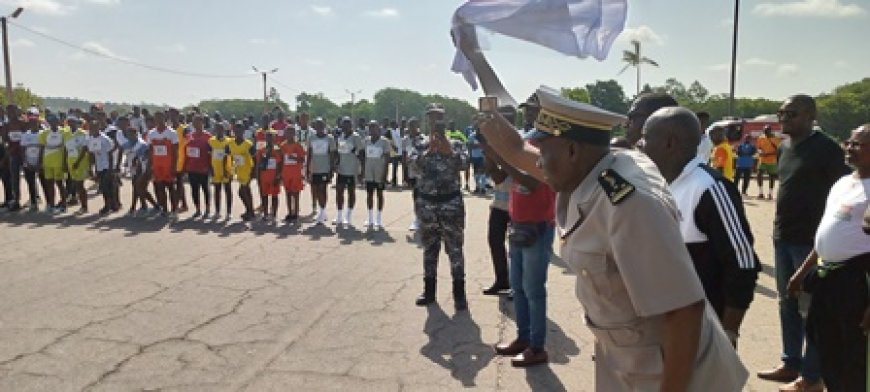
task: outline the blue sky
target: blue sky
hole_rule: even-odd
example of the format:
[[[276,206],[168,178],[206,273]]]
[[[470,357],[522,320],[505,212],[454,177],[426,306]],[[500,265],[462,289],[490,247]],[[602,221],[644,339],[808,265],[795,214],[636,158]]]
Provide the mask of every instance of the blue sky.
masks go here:
[[[319,0],[247,0],[0,0],[0,13],[11,13],[18,4],[27,8],[9,27],[13,81],[31,87],[38,95],[79,97],[91,100],[163,103],[179,106],[210,98],[261,98],[261,79],[250,71],[253,64],[263,69],[279,68],[274,86],[286,101],[301,91],[319,92],[339,103],[351,100],[347,91],[362,91],[356,98],[368,98],[381,87],[396,87],[463,98],[475,103],[478,94],[449,69],[454,52],[448,33],[452,14],[463,0]],[[635,74],[631,69],[619,76],[621,53],[633,37],[642,41],[644,54],[660,62],[660,68],[643,67],[642,80],[655,86],[671,76],[687,84],[697,79],[713,93],[728,92],[733,1],[722,0],[629,0],[627,29],[618,39],[606,61],[580,60],[503,36],[488,36],[490,61],[514,96],[524,97],[540,84],[557,87],[578,86],[599,79],[617,79],[631,96],[635,89]],[[796,92],[819,94],[836,86],[870,76],[870,56],[865,39],[870,36],[870,2],[863,0],[742,0],[737,95],[781,99]],[[153,71],[95,56],[36,35],[21,27],[39,31],[81,47],[152,66],[197,73],[238,76],[231,78],[200,78]]]

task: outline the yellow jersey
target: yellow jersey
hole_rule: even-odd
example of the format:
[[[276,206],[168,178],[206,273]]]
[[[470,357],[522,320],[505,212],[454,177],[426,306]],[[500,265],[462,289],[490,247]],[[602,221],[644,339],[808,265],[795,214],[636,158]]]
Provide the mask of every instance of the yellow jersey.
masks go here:
[[[218,176],[231,171],[233,166],[232,160],[227,161],[228,151],[228,146],[231,139],[226,137],[219,139],[213,136],[209,139],[208,144],[211,149],[211,163],[214,176]]]
[[[249,140],[245,140],[238,144],[235,139],[229,140],[227,145],[231,159],[232,164],[235,168],[237,172],[241,173],[244,172],[249,174],[252,168],[254,163],[252,151],[253,147],[253,143]]]
[[[188,128],[186,124],[180,124],[175,130],[177,136],[178,144],[178,151],[181,152],[177,154],[177,165],[176,169],[178,173],[182,173],[184,169],[185,159],[185,154],[187,142],[185,131]]]

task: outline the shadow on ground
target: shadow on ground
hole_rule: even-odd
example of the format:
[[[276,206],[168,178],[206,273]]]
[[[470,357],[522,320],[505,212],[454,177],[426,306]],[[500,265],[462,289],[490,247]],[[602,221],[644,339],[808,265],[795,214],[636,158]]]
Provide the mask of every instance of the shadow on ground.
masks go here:
[[[445,313],[438,303],[427,306],[428,315],[423,329],[430,341],[420,349],[420,353],[431,361],[448,370],[453,378],[461,382],[464,387],[476,387],[476,376],[494,358],[494,353],[491,347],[482,341],[480,328],[474,321],[469,311],[457,312],[452,318]]]

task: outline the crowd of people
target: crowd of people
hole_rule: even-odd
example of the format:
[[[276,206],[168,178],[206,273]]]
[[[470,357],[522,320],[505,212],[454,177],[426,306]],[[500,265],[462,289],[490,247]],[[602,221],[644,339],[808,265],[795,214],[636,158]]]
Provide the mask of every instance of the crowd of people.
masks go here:
[[[423,292],[414,302],[423,307],[436,301],[437,264],[442,242],[450,265],[454,306],[459,312],[467,309],[463,248],[465,223],[464,190],[477,194],[492,194],[487,236],[494,270],[494,283],[482,291],[486,295],[510,295],[516,312],[516,338],[494,345],[496,354],[510,356],[513,366],[524,367],[546,363],[547,269],[556,238],[561,256],[577,275],[577,296],[585,311],[585,322],[595,335],[596,390],[737,391],[745,384],[748,373],[737,355],[741,325],[754,297],[761,262],[754,248],[755,239],[743,207],[752,172],[756,172],[759,199],[776,199],[773,243],[783,349],[781,366],[757,373],[760,378],[782,382],[781,391],[865,391],[869,324],[867,275],[870,264],[870,124],[856,128],[842,146],[815,128],[816,102],[806,94],[789,97],[777,112],[784,138],[768,129],[753,141],[749,136],[733,147],[722,127],[708,127],[709,117],[681,107],[667,94],[640,94],[625,116],[569,100],[542,87],[520,105],[525,125],[516,129],[517,109],[510,107],[482,111],[468,130],[456,129],[440,104],[429,104],[425,118],[398,121],[339,118],[334,127],[303,112],[291,120],[278,108],[259,119],[224,119],[217,113],[133,110],[130,114],[106,113],[99,108],[61,113],[10,105],[5,109],[0,164],[8,211],[20,210],[22,172],[30,195],[26,207],[35,212],[40,201],[39,180],[47,214],[65,213],[68,206],[79,204],[78,214],[88,213],[87,179],[96,179],[103,202],[101,215],[120,211],[119,186],[127,175],[133,188],[129,215],[159,214],[170,219],[191,209],[191,218],[230,219],[234,199],[232,182],[237,182],[244,220],[276,221],[283,198],[288,223],[299,219],[299,197],[308,183],[316,225],[328,223],[329,184],[335,181],[335,225],[352,225],[358,183],[366,190],[367,227],[381,229],[386,187],[410,187],[415,218],[408,229],[418,230],[423,248]],[[611,139],[611,129],[618,124],[626,125],[625,137]],[[427,121],[428,133],[420,132],[420,121]]]
[[[220,113],[203,113],[197,107],[185,114],[174,108],[152,113],[134,106],[131,113],[106,112],[96,105],[85,111],[74,109],[62,113],[30,106],[25,112],[12,104],[0,112],[3,125],[0,165],[5,198],[2,207],[9,211],[37,211],[41,202],[45,213],[64,214],[69,206],[78,205],[75,215],[89,213],[86,181],[93,180],[104,202],[99,214],[119,212],[123,205],[118,191],[124,177],[129,177],[133,190],[128,212],[132,217],[158,215],[173,219],[189,211],[193,219],[229,220],[233,218],[233,182],[238,184],[238,200],[242,205],[241,219],[275,221],[283,204],[285,222],[296,222],[300,215],[299,196],[308,183],[316,225],[327,223],[328,184],[335,182],[335,225],[352,226],[358,183],[366,192],[367,218],[363,226],[383,229],[384,189],[414,189],[419,171],[413,166],[414,144],[421,144],[420,120],[375,120],[339,118],[332,128],[321,118],[310,119],[304,111],[291,120],[277,107],[257,121],[252,117],[224,119]],[[443,125],[451,142],[469,156],[458,170],[465,176],[465,191],[484,195],[487,185],[482,166],[482,152],[472,130],[459,130],[450,122]],[[23,194],[20,178],[23,174],[28,193]],[[418,222],[413,220],[408,229],[417,230]],[[475,173],[472,192],[470,173]]]

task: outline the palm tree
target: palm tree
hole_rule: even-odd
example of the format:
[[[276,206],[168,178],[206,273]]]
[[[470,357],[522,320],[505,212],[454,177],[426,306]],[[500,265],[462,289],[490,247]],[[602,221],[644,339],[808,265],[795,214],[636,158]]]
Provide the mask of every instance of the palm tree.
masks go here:
[[[640,94],[641,84],[641,64],[646,63],[658,67],[659,65],[657,62],[649,58],[641,56],[640,42],[637,40],[632,40],[631,43],[634,47],[634,51],[623,51],[623,61],[627,63],[626,66],[617,74],[622,74],[626,69],[632,66],[636,67],[637,73],[636,84],[637,82],[637,94]]]

